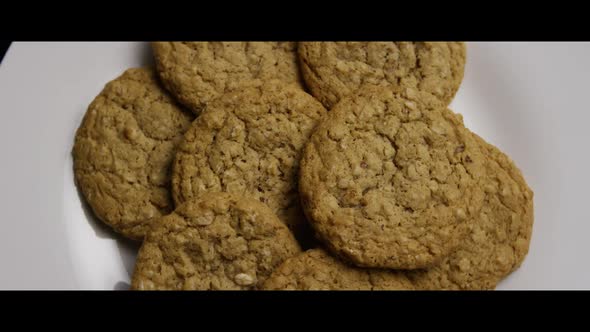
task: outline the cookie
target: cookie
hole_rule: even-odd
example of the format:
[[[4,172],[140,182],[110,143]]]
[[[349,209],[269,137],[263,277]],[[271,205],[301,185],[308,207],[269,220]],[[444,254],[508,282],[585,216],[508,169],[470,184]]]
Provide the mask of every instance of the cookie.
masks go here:
[[[204,111],[194,122],[186,133],[183,142],[179,147],[173,166],[172,185],[175,202],[182,203],[208,191],[218,191],[238,193],[258,200],[268,205],[278,217],[293,230],[299,239],[305,233],[306,221],[300,206],[297,188],[299,162],[303,148],[322,115],[327,113],[321,104],[310,95],[298,88],[275,80],[267,82],[258,87],[252,87],[230,93],[210,103]]]
[[[420,289],[451,289],[474,290],[494,289],[499,281],[519,267],[528,253],[534,217],[533,204],[534,193],[527,184],[521,172],[509,157],[495,147],[474,134],[475,139],[485,154],[485,164],[487,175],[482,178],[481,185],[485,192],[485,199],[478,217],[469,236],[464,241],[459,249],[440,264],[425,271],[412,271],[407,275]]]
[[[459,87],[463,78],[466,56],[466,46],[460,42],[300,42],[298,51],[303,77],[312,94],[317,98],[329,109],[345,96],[355,92],[364,84],[383,85],[393,84],[422,90],[435,95],[447,105],[451,102]]]
[[[406,88],[367,86],[357,93],[342,100],[329,112],[313,134],[304,151],[300,168],[300,193],[303,207],[316,233],[332,252],[360,266],[380,268],[409,269],[423,268],[437,263],[452,252],[466,235],[481,205],[483,194],[477,185],[477,180],[484,170],[482,156],[470,132],[464,127],[461,117],[444,107],[437,98],[423,91]]]
[[[319,248],[310,250],[288,259],[279,266],[264,283],[262,289],[267,290],[412,290],[414,285],[399,271],[387,270],[365,269],[351,266],[329,255],[325,250]]]
[[[132,289],[137,290],[250,290],[257,289],[278,265],[288,258],[301,252],[299,246],[287,227],[277,218],[267,206],[253,199],[226,193],[208,193],[181,205],[171,214],[163,217],[154,223],[139,252],[132,280]]]
[[[75,179],[83,195],[97,217],[116,231],[131,239],[142,239],[151,221],[174,210],[170,190],[170,168],[175,150],[189,126],[193,117],[191,113],[184,110],[167,94],[159,84],[155,72],[147,68],[128,69],[120,76],[107,84],[102,91],[91,103],[76,134],[73,152]]]
[[[288,83],[303,86],[297,62],[296,47],[296,42],[153,42],[152,47],[159,74],[166,88],[182,103],[198,114],[211,101],[228,92],[237,90],[273,79],[278,79]]]

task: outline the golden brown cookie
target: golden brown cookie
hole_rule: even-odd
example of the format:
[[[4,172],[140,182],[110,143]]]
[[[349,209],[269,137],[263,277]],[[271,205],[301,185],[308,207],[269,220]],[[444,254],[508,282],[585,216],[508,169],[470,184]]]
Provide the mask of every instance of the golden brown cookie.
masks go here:
[[[287,227],[277,218],[267,206],[253,199],[226,193],[208,193],[181,205],[171,214],[163,217],[154,223],[139,252],[131,285],[133,290],[250,290],[257,289],[278,265],[288,258],[301,252],[299,246]]]
[[[152,46],[159,74],[166,88],[181,102],[197,114],[211,101],[228,92],[259,84],[272,79],[278,79],[285,82],[302,86],[297,60],[296,49],[296,42],[153,42]]]
[[[481,204],[484,195],[476,184],[483,171],[483,157],[470,133],[464,126],[460,117],[444,107],[437,98],[425,92],[407,88],[366,86],[356,94],[343,99],[326,116],[313,134],[304,151],[300,168],[300,193],[304,210],[317,234],[330,250],[358,266],[382,268],[416,269],[436,264],[456,249],[460,242],[467,234]]]
[[[463,242],[459,249],[440,264],[425,271],[410,271],[408,275],[419,289],[458,289],[471,290],[494,289],[499,281],[518,268],[528,253],[534,217],[533,202],[533,192],[526,183],[521,172],[509,157],[477,135],[473,134],[480,147],[484,152],[487,175],[481,179],[480,186],[485,190],[485,199],[470,235]]]
[[[73,152],[75,178],[82,193],[98,218],[110,226],[116,231],[132,239],[142,239],[152,220],[173,211],[173,202],[169,191],[170,179],[169,170],[176,147],[190,124],[193,116],[181,108],[161,87],[153,70],[146,68],[128,69],[116,79],[108,83],[90,105],[76,135]]]
[[[267,290],[410,290],[414,287],[402,272],[390,270],[364,269],[349,265],[330,255],[322,249],[312,249],[288,259],[279,266],[264,283],[262,289]]]
[[[326,111],[319,102],[299,88],[276,81],[269,81],[258,87],[253,87],[230,93],[210,103],[204,111],[194,122],[188,131],[176,155],[173,167],[173,195],[176,203],[182,203],[205,192],[218,191],[238,193],[258,200],[266,204],[295,232],[298,239],[305,230],[306,221],[300,206],[297,188],[298,168],[303,148],[320,118]]]
[[[298,51],[303,77],[312,94],[317,98],[329,109],[345,96],[353,93],[366,83],[381,86],[390,84],[419,89],[433,94],[448,105],[458,90],[463,78],[466,55],[466,46],[460,42],[300,42]]]

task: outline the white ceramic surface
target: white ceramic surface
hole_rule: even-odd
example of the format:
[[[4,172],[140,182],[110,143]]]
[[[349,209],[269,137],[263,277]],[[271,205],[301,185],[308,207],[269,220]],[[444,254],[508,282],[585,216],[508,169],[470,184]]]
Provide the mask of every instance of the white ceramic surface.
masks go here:
[[[129,67],[152,64],[149,46],[144,43],[13,43],[0,66],[0,289],[127,289],[138,245],[121,239],[93,218],[81,200],[73,181],[71,151],[75,131],[89,103],[105,84]],[[524,173],[526,179],[535,192],[535,222],[530,252],[522,267],[502,282],[497,289],[590,289],[590,203],[590,157],[588,153],[590,142],[590,109],[587,98],[590,94],[590,43],[469,43],[465,79],[451,108],[464,115],[467,126],[510,155]]]

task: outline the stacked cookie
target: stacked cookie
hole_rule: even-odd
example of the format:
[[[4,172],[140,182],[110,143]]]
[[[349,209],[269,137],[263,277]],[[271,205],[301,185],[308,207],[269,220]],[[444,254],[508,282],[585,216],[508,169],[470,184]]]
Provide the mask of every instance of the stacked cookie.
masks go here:
[[[157,42],[152,44],[157,68],[130,69],[109,83],[90,105],[76,136],[73,153],[76,182],[97,217],[122,235],[142,242],[132,281],[132,289],[266,289],[270,290],[293,289],[406,290],[415,289],[493,289],[497,283],[521,264],[528,251],[533,221],[533,194],[511,159],[465,127],[461,116],[447,108],[461,84],[466,56],[464,43],[385,42],[381,43],[267,42]]]

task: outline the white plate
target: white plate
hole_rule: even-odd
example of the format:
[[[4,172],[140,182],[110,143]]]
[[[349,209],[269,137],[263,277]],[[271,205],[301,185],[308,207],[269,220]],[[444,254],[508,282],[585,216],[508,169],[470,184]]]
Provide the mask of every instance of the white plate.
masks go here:
[[[71,151],[75,131],[88,105],[106,83],[130,67],[151,64],[149,45],[142,43],[13,43],[0,66],[0,289],[127,289],[137,246],[121,239],[91,216],[84,207],[73,181]],[[510,155],[524,173],[527,181],[535,192],[535,221],[530,252],[522,267],[502,282],[497,289],[590,289],[590,157],[588,153],[590,144],[590,43],[469,43],[465,79],[451,108],[464,115],[467,126]]]

